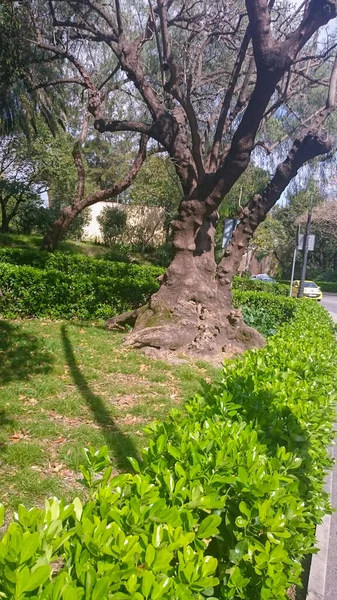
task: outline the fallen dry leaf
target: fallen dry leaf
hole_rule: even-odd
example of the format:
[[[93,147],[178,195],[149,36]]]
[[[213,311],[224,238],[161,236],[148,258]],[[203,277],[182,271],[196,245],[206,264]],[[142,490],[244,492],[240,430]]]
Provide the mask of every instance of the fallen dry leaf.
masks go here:
[[[16,443],[22,440],[30,439],[29,438],[29,432],[28,432],[23,428],[22,427],[20,431],[14,431],[13,434],[8,438],[14,443]]]

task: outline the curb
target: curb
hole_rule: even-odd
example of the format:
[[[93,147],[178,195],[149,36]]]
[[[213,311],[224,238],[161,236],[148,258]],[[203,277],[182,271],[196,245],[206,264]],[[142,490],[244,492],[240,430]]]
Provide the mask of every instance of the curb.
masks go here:
[[[320,551],[312,556],[308,585],[306,600],[324,600],[328,560],[328,555],[331,523],[332,515],[325,515],[321,524],[317,526],[316,535],[317,546]],[[332,492],[333,470],[331,470],[327,478],[325,488],[330,497],[332,496]]]

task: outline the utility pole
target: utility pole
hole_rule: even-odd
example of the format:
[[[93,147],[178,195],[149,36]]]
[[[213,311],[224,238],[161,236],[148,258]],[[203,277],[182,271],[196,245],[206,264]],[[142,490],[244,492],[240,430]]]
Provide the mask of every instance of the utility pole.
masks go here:
[[[292,296],[292,292],[294,277],[296,261],[297,251],[299,246],[300,232],[300,225],[298,225],[297,228],[296,237],[296,241],[293,256],[292,266],[291,277],[289,293],[290,298]]]
[[[303,262],[302,266],[301,275],[300,285],[298,293],[298,297],[303,297],[305,277],[306,275],[307,260],[310,230],[310,226],[312,214],[312,202],[310,202],[304,236],[303,245]]]

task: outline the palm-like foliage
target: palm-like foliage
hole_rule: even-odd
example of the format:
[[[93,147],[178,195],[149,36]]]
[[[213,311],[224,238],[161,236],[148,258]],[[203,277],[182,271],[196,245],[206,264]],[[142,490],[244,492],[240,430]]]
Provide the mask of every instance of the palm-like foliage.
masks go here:
[[[56,62],[46,62],[40,50],[26,43],[28,22],[24,7],[18,3],[5,2],[0,7],[0,134],[5,135],[16,130],[22,130],[28,137],[36,128],[36,115],[41,114],[54,134],[62,122],[64,114],[64,103],[61,88],[56,88],[51,94],[42,88],[36,88],[35,83],[42,80],[48,75],[50,79],[58,72],[59,66]]]

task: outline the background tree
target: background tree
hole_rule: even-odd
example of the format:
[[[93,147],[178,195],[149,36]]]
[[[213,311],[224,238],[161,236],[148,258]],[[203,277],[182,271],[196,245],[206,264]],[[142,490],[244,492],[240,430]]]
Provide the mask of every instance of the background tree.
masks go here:
[[[7,233],[15,219],[19,215],[23,205],[38,203],[40,198],[40,193],[44,192],[44,187],[39,180],[37,173],[36,164],[30,159],[29,144],[27,139],[21,134],[12,134],[1,138],[0,143],[0,196],[1,218],[1,232]]]
[[[116,207],[107,206],[102,209],[100,214],[97,218],[100,228],[104,242],[106,245],[110,246],[117,243],[121,239],[124,232],[126,228],[127,216],[126,212],[121,209]]]
[[[322,280],[337,280],[337,201],[333,198],[323,198],[325,199],[314,207],[312,216],[311,233],[315,234],[315,251],[309,253],[308,262],[308,276]],[[302,214],[297,222],[303,227],[306,220],[306,214]]]
[[[164,219],[161,218],[161,212],[157,223],[154,223],[154,230],[163,223],[166,239],[166,243],[170,243],[171,237],[171,222],[177,215],[178,208],[182,195],[182,188],[171,160],[167,157],[152,155],[145,163],[137,177],[130,188],[128,194],[130,201],[134,204],[149,207],[157,207],[164,210]]]
[[[49,2],[47,10],[36,0],[29,3],[38,48],[48,57],[54,56],[65,62],[67,70],[60,84],[75,78],[86,94],[88,108],[98,132],[132,132],[148,136],[166,150],[174,165],[183,190],[177,218],[172,224],[174,257],[164,277],[161,288],[152,298],[147,310],[143,311],[129,340],[133,345],[173,349],[182,348],[191,352],[216,353],[227,348],[240,348],[257,341],[232,309],[231,284],[245,250],[254,232],[302,166],[316,157],[332,151],[333,141],[322,128],[336,108],[337,61],[333,57],[335,42],[333,30],[323,29],[337,14],[337,0],[307,0],[295,8],[293,3],[262,0],[213,3],[159,0],[148,8],[141,2],[133,14],[127,3],[113,2],[103,5],[95,0]],[[220,205],[250,164],[253,153],[259,149],[273,155],[278,162],[275,171],[262,191],[253,195],[238,213],[239,225],[217,266],[214,253],[214,235]],[[132,98],[133,117],[119,115],[120,98]],[[110,72],[105,80],[90,58],[91,53],[100,58]],[[112,93],[115,106],[105,104]],[[300,113],[296,110],[300,96],[303,104]],[[317,90],[307,103],[308,90]],[[47,87],[57,82],[45,81]],[[329,75],[321,77],[322,69]]]

